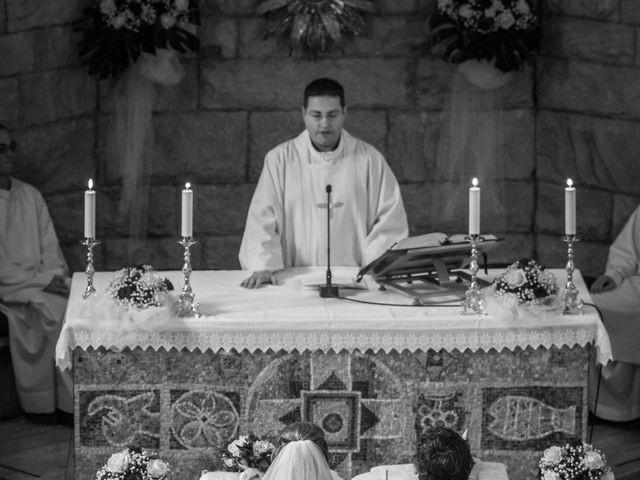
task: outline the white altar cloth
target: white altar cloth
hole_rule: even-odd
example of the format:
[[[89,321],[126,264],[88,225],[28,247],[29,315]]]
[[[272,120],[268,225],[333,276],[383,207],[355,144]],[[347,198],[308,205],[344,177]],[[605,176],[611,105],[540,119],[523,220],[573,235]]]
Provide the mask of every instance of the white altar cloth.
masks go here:
[[[82,297],[86,284],[85,273],[74,273],[64,326],[56,348],[56,361],[61,368],[71,368],[71,352],[78,347],[82,349],[104,347],[112,349],[136,348],[206,350],[269,350],[356,350],[411,351],[433,349],[451,351],[528,348],[595,344],[601,364],[611,359],[611,348],[607,334],[595,310],[587,305],[583,315],[563,315],[556,309],[537,316],[527,315],[514,318],[477,314],[463,314],[458,303],[447,306],[411,306],[412,299],[397,293],[379,290],[374,280],[365,277],[366,290],[341,290],[341,295],[364,301],[403,305],[373,305],[332,298],[319,298],[318,291],[306,285],[324,282],[325,268],[291,268],[278,274],[280,285],[270,285],[257,289],[244,289],[239,284],[249,273],[245,271],[195,271],[191,273],[191,285],[202,316],[195,318],[178,318],[170,315],[170,306],[131,312],[116,309],[114,303],[103,294],[113,277],[113,272],[96,272],[93,280],[97,295],[85,301]],[[345,267],[332,268],[336,284],[355,278],[358,269]],[[169,279],[179,292],[184,280],[181,271],[158,272]],[[574,281],[584,302],[591,299],[579,273],[575,272]],[[564,270],[552,270],[562,287],[566,277]]]

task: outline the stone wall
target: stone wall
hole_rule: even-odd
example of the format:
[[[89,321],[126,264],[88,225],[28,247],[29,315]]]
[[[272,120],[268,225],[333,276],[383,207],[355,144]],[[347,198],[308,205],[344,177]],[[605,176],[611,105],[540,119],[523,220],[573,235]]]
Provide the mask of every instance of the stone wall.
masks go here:
[[[237,254],[247,209],[266,150],[303,129],[300,111],[301,91],[308,81],[320,75],[336,77],[346,87],[349,113],[345,128],[382,150],[400,181],[413,235],[433,231],[457,232],[466,230],[465,208],[443,216],[442,202],[451,192],[439,180],[441,166],[435,160],[455,68],[426,54],[427,21],[435,0],[376,0],[377,12],[369,18],[369,35],[345,44],[345,53],[332,53],[313,62],[274,39],[263,40],[264,20],[253,12],[258,0],[201,0],[201,53],[183,59],[188,76],[177,87],[159,87],[154,116],[155,148],[149,187],[150,204],[146,240],[130,240],[128,214],[118,209],[122,180],[109,134],[113,121],[113,83],[93,80],[79,62],[73,25],[89,0],[0,0],[0,122],[13,128],[23,154],[15,173],[43,191],[72,271],[84,269],[82,249],[77,243],[82,235],[82,193],[90,176],[98,184],[97,269],[115,269],[132,262],[149,262],[159,269],[180,269],[179,220],[180,187],[186,180],[195,184],[194,234],[200,242],[193,251],[195,269],[238,269]],[[524,255],[534,255],[554,268],[564,266],[562,185],[568,176],[578,185],[578,229],[582,241],[577,248],[577,263],[586,275],[595,275],[603,268],[608,246],[640,198],[640,166],[632,159],[640,125],[640,108],[635,101],[638,82],[640,7],[632,0],[544,0],[541,5],[544,46],[535,69],[521,72],[497,95],[504,114],[504,143],[500,150],[505,167],[505,180],[497,187],[506,208],[498,211],[483,210],[483,227],[508,239],[490,260],[503,263]]]

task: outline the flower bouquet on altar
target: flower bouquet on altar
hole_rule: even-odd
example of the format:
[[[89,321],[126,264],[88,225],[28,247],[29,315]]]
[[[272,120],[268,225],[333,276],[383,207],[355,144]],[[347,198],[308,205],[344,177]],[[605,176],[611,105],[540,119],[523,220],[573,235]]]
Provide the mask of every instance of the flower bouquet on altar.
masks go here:
[[[228,444],[227,448],[221,452],[221,456],[224,466],[225,472],[241,472],[238,476],[239,480],[248,480],[256,478],[261,478],[271,464],[271,457],[276,447],[266,438],[257,436],[252,434],[242,436]],[[204,471],[199,480],[210,480],[219,479],[221,476],[219,472],[210,472]]]
[[[163,324],[169,324],[174,321],[172,311],[173,307],[178,300],[178,296],[173,291],[174,287],[168,279],[161,276],[149,265],[138,265],[130,267],[126,267],[115,272],[109,286],[100,294],[90,296],[80,304],[78,313],[80,317],[91,321],[102,329],[110,331],[115,335],[130,335],[132,331],[154,329]]]
[[[124,268],[115,272],[113,279],[107,290],[107,294],[122,306],[143,309],[154,306],[161,306],[166,304],[168,299],[168,292],[173,290],[173,284],[166,278],[160,277],[150,265],[137,265],[136,266]]]
[[[137,448],[128,448],[120,452],[111,455],[106,464],[96,474],[95,480],[163,480],[167,478],[170,472],[169,465],[158,457],[157,455],[146,450]]]
[[[487,313],[499,318],[510,320],[521,318],[537,319],[554,316],[561,308],[558,295],[559,289],[555,276],[542,265],[530,258],[522,258],[513,263],[504,271],[496,277],[491,285],[483,290],[483,297],[485,301]]]
[[[430,19],[432,52],[450,63],[460,63],[470,60],[492,62],[497,69],[503,72],[508,72],[521,69],[523,65],[531,60],[538,47],[540,35],[536,15],[532,10],[528,0],[438,0],[436,10]]]
[[[612,470],[607,465],[605,457],[603,453],[589,444],[578,441],[566,445],[562,447],[558,446],[554,446],[547,448],[539,462],[538,480],[613,480],[614,476]]]
[[[545,270],[544,266],[529,258],[523,258],[513,263],[501,274],[495,280],[495,295],[500,298],[513,301],[519,304],[547,304],[553,301],[557,295],[558,291],[558,285],[555,276],[551,273]]]

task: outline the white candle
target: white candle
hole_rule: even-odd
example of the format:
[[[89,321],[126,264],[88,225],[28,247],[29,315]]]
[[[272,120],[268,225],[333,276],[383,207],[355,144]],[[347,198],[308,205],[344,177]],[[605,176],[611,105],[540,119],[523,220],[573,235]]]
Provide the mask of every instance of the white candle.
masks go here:
[[[567,186],[565,189],[565,235],[576,235],[576,190],[573,186],[573,183],[571,179],[567,179]]]
[[[192,237],[193,204],[193,192],[190,183],[186,183],[185,187],[182,191],[182,210],[181,233],[182,237]]]
[[[88,190],[85,191],[84,198],[84,234],[85,238],[95,238],[95,215],[96,193],[93,189],[93,183],[92,179],[89,179],[88,184]]]
[[[478,182],[477,178],[473,178],[472,182],[472,186],[469,190],[469,235],[480,235],[480,189],[478,186]]]

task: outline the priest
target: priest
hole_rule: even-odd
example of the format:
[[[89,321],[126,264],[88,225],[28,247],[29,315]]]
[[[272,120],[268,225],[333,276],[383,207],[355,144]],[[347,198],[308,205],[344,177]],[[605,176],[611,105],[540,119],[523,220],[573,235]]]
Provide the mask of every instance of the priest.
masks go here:
[[[306,129],[296,137],[279,145],[267,153],[261,174],[249,208],[239,255],[241,267],[253,272],[241,285],[248,288],[255,288],[267,283],[276,283],[274,272],[286,267],[305,266],[321,266],[327,264],[327,215],[331,224],[330,231],[331,264],[341,266],[364,266],[408,234],[407,220],[398,183],[382,154],[371,145],[349,134],[343,127],[347,111],[343,86],[328,77],[311,81],[304,91],[302,113]]]
[[[601,311],[604,325],[611,340],[614,361],[602,367],[601,371],[597,368],[591,368],[592,376],[590,383],[590,407],[597,417],[613,421],[629,421],[640,417],[640,349],[638,345],[640,341],[640,207],[638,207],[623,228],[610,248],[605,272],[594,281],[591,288],[594,302]]]
[[[35,414],[31,418],[45,418],[36,414],[54,414],[56,409],[67,414],[72,413],[72,386],[69,372],[60,372],[55,366],[55,346],[61,329],[66,306],[70,283],[67,266],[60,250],[57,237],[45,203],[41,195],[34,187],[11,176],[16,144],[7,128],[0,124],[0,310],[8,317],[10,349],[18,397],[22,409],[28,414]],[[66,423],[70,416],[58,415]]]

